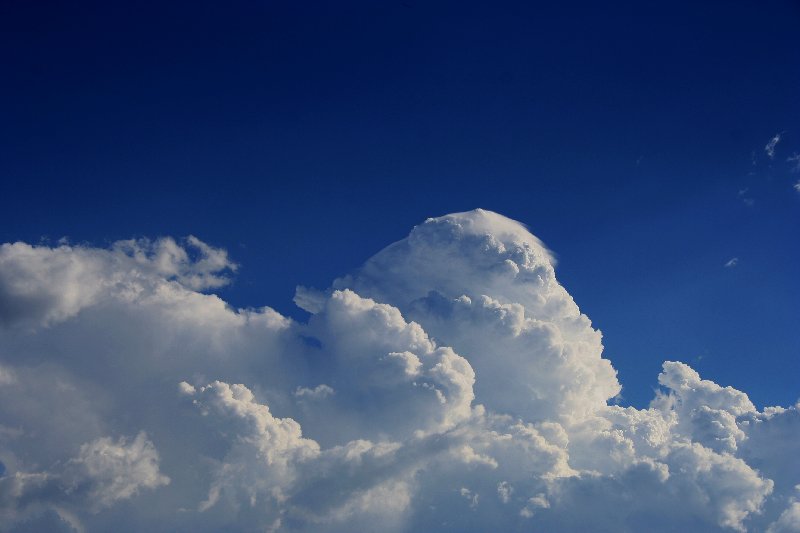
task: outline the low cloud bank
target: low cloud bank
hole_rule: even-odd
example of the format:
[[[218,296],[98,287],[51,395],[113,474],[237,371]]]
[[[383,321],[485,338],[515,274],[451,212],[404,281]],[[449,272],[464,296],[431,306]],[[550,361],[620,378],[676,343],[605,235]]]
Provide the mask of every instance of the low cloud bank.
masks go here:
[[[209,291],[225,284],[236,268],[225,253],[195,238],[125,241],[106,249],[66,245],[51,247],[14,243],[0,246],[0,530],[23,531],[610,531],[800,531],[800,461],[796,460],[800,429],[798,406],[756,409],[745,393],[704,379],[685,363],[667,361],[657,379],[659,390],[646,410],[612,404],[621,387],[611,361],[602,358],[602,337],[555,277],[553,255],[521,224],[489,211],[479,210],[430,219],[324,290],[298,287],[295,302],[312,316],[301,324],[270,309],[235,310]]]

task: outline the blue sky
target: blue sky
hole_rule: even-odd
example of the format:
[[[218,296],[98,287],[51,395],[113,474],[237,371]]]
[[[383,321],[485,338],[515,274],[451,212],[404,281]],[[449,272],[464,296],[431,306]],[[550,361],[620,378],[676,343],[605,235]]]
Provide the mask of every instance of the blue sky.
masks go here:
[[[305,317],[291,301],[297,283],[323,288],[428,217],[483,207],[526,223],[560,257],[556,275],[604,335],[605,352],[621,375],[624,403],[646,406],[663,359],[684,360],[715,381],[745,390],[757,405],[792,404],[798,397],[800,291],[800,193],[792,188],[800,176],[786,159],[800,150],[799,8],[796,2],[773,2],[567,3],[546,6],[524,3],[404,2],[332,2],[311,6],[286,2],[53,3],[5,2],[0,9],[2,69],[0,120],[0,241],[70,240],[101,246],[122,238],[194,235],[227,251],[241,267],[232,285],[218,292],[236,307],[269,305],[290,316]],[[764,148],[777,133],[781,135],[771,159]]]
[[[800,4],[790,1],[621,3],[451,2],[35,2],[11,0],[0,7],[0,531],[184,531],[383,532],[794,532],[800,531],[800,328],[800,129]]]

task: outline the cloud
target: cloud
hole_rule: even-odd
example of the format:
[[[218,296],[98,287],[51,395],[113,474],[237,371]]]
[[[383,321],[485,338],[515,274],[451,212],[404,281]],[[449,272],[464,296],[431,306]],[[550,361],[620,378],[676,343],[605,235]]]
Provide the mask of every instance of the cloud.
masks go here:
[[[755,204],[755,200],[749,196],[749,188],[748,187],[739,190],[737,195],[742,201],[746,206],[751,207]]]
[[[28,472],[18,471],[0,478],[0,515],[4,522],[13,524],[49,508],[53,510],[65,521],[75,528],[81,529],[80,523],[75,517],[79,512],[95,514],[122,501],[135,497],[140,490],[152,490],[169,484],[170,479],[159,471],[159,455],[145,433],[141,432],[130,441],[124,437],[114,440],[109,437],[100,438],[82,445],[77,456],[49,470]]]
[[[298,286],[295,302],[311,315],[300,323],[267,308],[236,310],[210,291],[227,283],[236,266],[225,253],[194,238],[121,241],[107,249],[64,245],[53,247],[14,243],[0,248],[0,530],[171,531],[370,531],[377,526],[386,531],[789,531],[797,525],[799,469],[794,458],[800,425],[797,406],[757,410],[744,392],[716,384],[682,362],[665,362],[650,406],[638,408],[613,405],[621,387],[611,362],[603,357],[602,337],[555,276],[554,255],[521,224],[486,210],[430,218],[355,270],[321,290]]]
[[[213,248],[190,235],[184,248],[170,237],[152,241],[145,239],[117,241],[108,250],[78,246],[62,245],[56,248],[34,246],[24,243],[3,244],[0,248],[0,325],[15,325],[40,326],[62,321],[75,315],[85,308],[99,303],[113,296],[135,298],[137,291],[141,292],[146,284],[174,281],[184,287],[197,291],[220,287],[230,282],[224,272],[236,270],[237,266],[228,260],[226,251]]]
[[[764,148],[765,152],[770,159],[774,159],[776,146],[781,140],[782,132],[778,133],[768,141]]]
[[[790,172],[796,173],[800,171],[800,153],[795,152],[787,158],[787,162],[791,164]]]
[[[299,387],[294,391],[294,396],[300,398],[306,398],[315,400],[318,399],[323,399],[335,393],[335,392],[329,385],[321,384],[313,388]]]
[[[769,526],[766,533],[790,533],[800,531],[800,499],[796,498],[792,498],[789,504],[776,521]],[[800,486],[798,486],[798,490],[800,493]]]

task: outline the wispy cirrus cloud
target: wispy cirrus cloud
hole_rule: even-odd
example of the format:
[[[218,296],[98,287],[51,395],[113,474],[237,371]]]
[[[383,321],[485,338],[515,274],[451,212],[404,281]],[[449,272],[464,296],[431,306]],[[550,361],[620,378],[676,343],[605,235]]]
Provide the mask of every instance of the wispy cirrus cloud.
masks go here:
[[[778,144],[781,140],[783,132],[781,132],[774,135],[767,143],[764,148],[764,150],[769,159],[774,159],[775,155],[775,151]]]
[[[749,187],[744,187],[746,188],[739,189],[737,195],[746,206],[751,207],[755,204],[755,200],[750,196],[750,191]]]

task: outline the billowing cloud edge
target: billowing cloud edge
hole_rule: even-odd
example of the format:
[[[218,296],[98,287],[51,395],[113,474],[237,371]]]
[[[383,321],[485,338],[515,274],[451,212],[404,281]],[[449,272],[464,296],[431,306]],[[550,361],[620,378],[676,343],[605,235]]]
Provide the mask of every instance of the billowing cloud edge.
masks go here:
[[[555,277],[553,254],[521,224],[484,209],[429,219],[324,291],[299,287],[294,301],[312,316],[302,324],[269,309],[235,310],[209,291],[226,284],[237,267],[224,252],[195,238],[121,241],[107,249],[64,245],[53,247],[14,243],[0,248],[0,530],[58,524],[68,530],[266,530],[309,531],[395,530],[556,531],[726,530],[798,531],[797,492],[800,470],[794,457],[800,422],[797,406],[757,410],[745,393],[707,381],[685,363],[664,362],[656,396],[646,409],[612,405],[621,388],[611,362],[602,357],[602,337]]]

